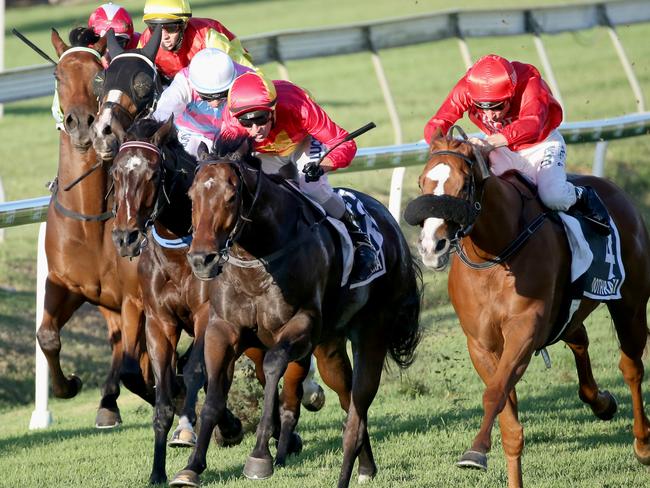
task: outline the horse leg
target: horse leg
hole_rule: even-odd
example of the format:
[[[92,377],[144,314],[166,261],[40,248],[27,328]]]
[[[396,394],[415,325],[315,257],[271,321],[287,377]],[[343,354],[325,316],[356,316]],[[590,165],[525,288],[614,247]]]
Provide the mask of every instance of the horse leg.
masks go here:
[[[169,337],[165,331],[176,330],[176,322],[166,323],[159,319],[157,314],[147,314],[146,337],[149,347],[156,388],[156,397],[153,420],[154,440],[154,454],[153,465],[149,480],[150,484],[166,483],[167,479],[165,468],[166,462],[166,446],[167,436],[173,423],[174,409],[172,397],[175,385],[175,376],[173,368],[173,363],[176,344],[171,342],[173,340],[177,341],[178,337]]]
[[[308,373],[302,384],[303,390],[303,395],[300,403],[309,411],[314,412],[318,411],[323,408],[325,401],[325,393],[323,389],[313,378],[315,370],[314,366],[313,357],[310,357],[310,365]]]
[[[64,325],[85,300],[81,295],[72,292],[63,286],[52,282],[48,276],[45,286],[45,292],[43,318],[36,335],[39,344],[47,360],[52,380],[52,390],[55,397],[60,398],[72,398],[82,389],[82,381],[73,374],[67,377],[63,373],[60,362],[60,353],[61,347],[60,332]]]
[[[100,306],[99,309],[106,321],[108,326],[108,332],[112,355],[111,366],[101,391],[102,396],[96,416],[95,426],[98,428],[111,428],[119,426],[122,422],[119,408],[117,402],[120,392],[119,379],[123,353],[121,337],[121,318],[120,314],[104,307]]]
[[[352,388],[351,399],[343,437],[343,460],[337,488],[348,488],[355,460],[364,452],[363,463],[360,457],[358,482],[362,483],[370,480],[376,475],[377,469],[370,443],[367,427],[367,416],[368,410],[378,390],[382,371],[388,348],[385,338],[374,329],[361,331],[353,344],[354,366],[352,378]]]
[[[582,322],[578,327],[570,329],[570,332],[563,337],[564,342],[569,346],[573,353],[577,370],[579,383],[579,398],[590,406],[594,414],[601,420],[611,420],[617,410],[617,402],[613,395],[607,391],[600,391],[593,375],[588,349],[589,343],[587,332]]]
[[[185,468],[177,474],[169,484],[171,486],[181,486],[198,487],[200,483],[199,476],[206,468],[206,455],[212,433],[216,425],[226,414],[226,405],[228,392],[233,378],[235,361],[237,357],[237,344],[239,340],[237,332],[220,319],[215,319],[206,329],[204,350],[206,371],[208,382],[206,399],[201,412],[200,427],[196,445]]]
[[[647,300],[629,300],[627,295],[623,295],[623,299],[619,301],[612,301],[607,304],[615,325],[621,349],[619,367],[626,383],[630,389],[631,393],[633,413],[634,417],[633,432],[635,438],[633,446],[635,454],[639,462],[645,465],[650,465],[650,423],[645,413],[642,390],[642,383],[644,376],[644,366],[641,358],[647,342],[648,330],[646,312]]]
[[[506,409],[503,419],[507,424],[502,428],[504,449],[508,466],[508,487],[513,488],[522,487],[521,458],[524,443],[523,430],[517,418],[516,396],[512,396],[515,385],[524,373],[532,356],[532,341],[523,335],[518,341],[512,336],[499,357],[497,352],[488,350],[481,346],[478,341],[468,336],[468,348],[473,365],[487,386],[483,395],[483,419],[478,433],[475,437],[470,449],[462,455],[457,465],[463,467],[487,469],[487,454],[491,448],[491,433],[496,417]]]
[[[152,405],[155,405],[155,393],[153,389],[153,382],[148,377],[149,369],[148,364],[150,360],[146,347],[144,328],[144,313],[139,299],[127,296],[122,303],[121,311],[122,321],[122,337],[124,354],[120,378],[125,387]],[[142,367],[142,360],[146,357],[146,371]]]
[[[299,454],[302,449],[302,440],[295,430],[300,414],[300,408],[302,393],[302,385],[310,369],[311,354],[301,361],[295,361],[288,364],[286,371],[283,377],[284,381],[282,392],[279,399],[279,423],[280,427],[275,464],[277,466],[284,466],[286,461],[286,457],[291,454]]]

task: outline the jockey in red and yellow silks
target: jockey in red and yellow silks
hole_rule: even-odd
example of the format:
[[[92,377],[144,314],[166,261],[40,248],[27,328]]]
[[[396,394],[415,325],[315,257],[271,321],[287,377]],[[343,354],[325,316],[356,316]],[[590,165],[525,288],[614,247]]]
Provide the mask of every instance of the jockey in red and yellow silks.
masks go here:
[[[379,266],[377,254],[367,234],[360,227],[358,209],[349,209],[339,194],[333,191],[324,173],[349,166],[356,152],[356,143],[352,140],[344,142],[322,158],[325,151],[344,140],[348,133],[332,121],[325,111],[301,88],[287,81],[268,81],[258,73],[250,72],[237,77],[230,89],[228,99],[229,117],[225,116],[220,137],[226,139],[246,135],[252,140],[256,154],[262,162],[262,170],[267,173],[288,175],[297,181],[301,190],[321,205],[328,215],[342,221],[346,227],[355,247],[353,279],[359,282],[366,281]]]
[[[439,129],[445,135],[450,127],[467,112],[471,121],[486,134],[485,140],[475,139],[471,142],[484,146],[488,152],[492,172],[498,176],[510,170],[515,170],[523,174],[537,186],[540,199],[548,207],[554,210],[566,211],[573,207],[578,210],[597,225],[597,229],[603,233],[609,233],[609,218],[606,211],[591,188],[577,187],[567,181],[565,168],[566,156],[566,143],[557,129],[562,120],[562,109],[537,69],[532,65],[514,61],[510,62],[504,58],[492,54],[479,59],[456,84],[439,109],[426,125],[424,131],[425,140],[429,143]]]

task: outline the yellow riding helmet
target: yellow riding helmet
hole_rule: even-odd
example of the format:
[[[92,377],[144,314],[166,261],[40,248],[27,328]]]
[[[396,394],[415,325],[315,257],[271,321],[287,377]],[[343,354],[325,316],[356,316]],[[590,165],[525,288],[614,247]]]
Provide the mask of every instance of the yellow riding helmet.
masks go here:
[[[191,8],[188,0],[145,0],[143,20],[146,23],[158,23],[163,24],[167,23],[186,22],[192,15]]]

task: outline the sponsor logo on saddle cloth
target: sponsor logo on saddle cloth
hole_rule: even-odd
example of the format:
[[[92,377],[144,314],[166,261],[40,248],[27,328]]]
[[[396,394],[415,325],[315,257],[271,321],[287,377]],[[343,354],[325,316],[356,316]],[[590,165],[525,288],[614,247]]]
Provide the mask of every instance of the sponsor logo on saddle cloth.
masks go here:
[[[603,236],[594,231],[589,223],[583,219],[576,219],[563,213],[559,213],[564,225],[572,252],[572,282],[579,280],[581,294],[585,297],[597,300],[612,300],[621,298],[620,290],[625,278],[625,272],[621,256],[619,232],[615,224],[610,217],[611,233],[607,236]]]

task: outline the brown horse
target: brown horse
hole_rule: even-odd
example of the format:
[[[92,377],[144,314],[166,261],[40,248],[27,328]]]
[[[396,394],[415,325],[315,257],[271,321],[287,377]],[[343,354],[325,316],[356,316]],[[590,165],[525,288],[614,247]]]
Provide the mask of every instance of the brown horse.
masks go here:
[[[111,368],[102,390],[102,396],[95,424],[101,428],[117,426],[121,421],[117,400],[120,378],[126,387],[153,404],[153,381],[144,344],[143,316],[135,263],[118,258],[110,234],[112,213],[108,199],[109,179],[106,169],[96,165],[96,155],[90,146],[89,127],[97,113],[97,101],[91,89],[91,81],[102,68],[100,59],[107,42],[103,39],[90,47],[70,47],[63,42],[57,32],[52,30],[52,43],[60,59],[55,71],[63,124],[60,138],[59,167],[48,212],[45,245],[48,266],[43,320],[37,333],[38,342],[46,357],[50,368],[54,395],[61,398],[73,398],[82,387],[81,379],[73,375],[66,378],[60,364],[60,331],[73,313],[85,302],[96,304],[107,322],[112,350]]]
[[[383,233],[386,273],[367,285],[352,290],[341,286],[342,266],[337,244],[338,238],[304,199],[287,186],[263,174],[259,161],[244,149],[239,154],[202,161],[189,193],[192,201],[193,240],[188,257],[196,275],[203,279],[213,279],[210,290],[210,318],[205,337],[205,354],[208,388],[197,445],[186,468],[169,484],[175,486],[198,486],[200,473],[206,469],[206,453],[212,429],[224,413],[235,360],[249,345],[262,343],[267,348],[263,366],[265,381],[263,413],[257,431],[257,443],[244,468],[244,475],[253,479],[267,478],[273,474],[273,460],[267,443],[280,421],[280,438],[275,463],[283,464],[288,440],[298,420],[300,402],[282,405],[280,419],[273,418],[278,403],[277,386],[290,361],[300,361],[306,375],[306,361],[314,348],[323,381],[338,393],[341,405],[348,413],[343,442],[344,456],[338,487],[348,487],[355,459],[359,456],[359,480],[372,478],[377,471],[367,430],[367,412],[377,391],[387,352],[401,368],[410,365],[419,337],[419,312],[420,302],[419,271],[412,260],[408,246],[397,224],[385,207],[368,196],[357,194]],[[355,368],[352,373],[345,349],[346,336],[352,341]]]
[[[173,420],[174,410],[173,405],[179,391],[175,374],[178,360],[176,350],[183,329],[195,339],[183,373],[186,394],[183,406],[179,413],[179,424],[169,444],[173,446],[193,446],[195,442],[193,427],[196,422],[195,408],[198,390],[205,384],[203,361],[203,338],[208,319],[208,282],[195,277],[186,258],[191,236],[191,202],[187,196],[196,168],[196,160],[187,154],[174,135],[172,118],[164,124],[151,119],[139,119],[130,128],[113,164],[112,172],[116,197],[116,215],[114,222],[113,239],[121,256],[139,257],[139,275],[146,317],[147,342],[156,381],[156,406],[153,425],[155,434],[154,462],[149,482],[160,483],[166,481],[165,465],[166,451],[165,442]],[[219,424],[218,441],[220,445],[232,445],[242,440],[242,424],[228,411]],[[292,362],[284,377],[284,391],[296,399],[303,369]],[[244,353],[255,362],[258,377],[263,385],[264,377],[262,370],[263,351],[259,348],[249,348]],[[290,452],[298,452],[303,444],[296,433],[289,447]]]
[[[533,192],[514,175],[503,179],[489,174],[481,152],[474,152],[471,143],[439,137],[431,143],[429,159],[418,181],[424,195],[409,204],[404,215],[409,223],[423,226],[418,246],[425,266],[442,271],[451,260],[448,282],[449,295],[465,334],[472,363],[486,385],[483,400],[484,414],[480,429],[471,446],[460,459],[458,466],[486,469],[493,425],[498,416],[508,468],[509,487],[522,487],[521,457],[524,441],[523,430],[518,418],[515,386],[525,371],[534,352],[543,348],[553,339],[552,332],[569,300],[571,254],[562,227],[549,218]],[[646,306],[650,292],[650,242],[642,218],[624,192],[607,180],[590,176],[575,177],[576,184],[592,186],[603,199],[619,231],[623,261],[628,264],[620,299],[606,301],[622,348],[619,366],[631,391],[634,417],[634,452],[641,463],[650,465],[650,425],[644,411],[641,384],[644,373],[642,357],[647,338]],[[580,399],[591,407],[595,415],[604,420],[611,420],[616,410],[616,400],[606,391],[600,391],[593,377],[588,352],[588,336],[583,322],[600,302],[582,297],[577,309],[560,337],[573,352],[578,373]]]

